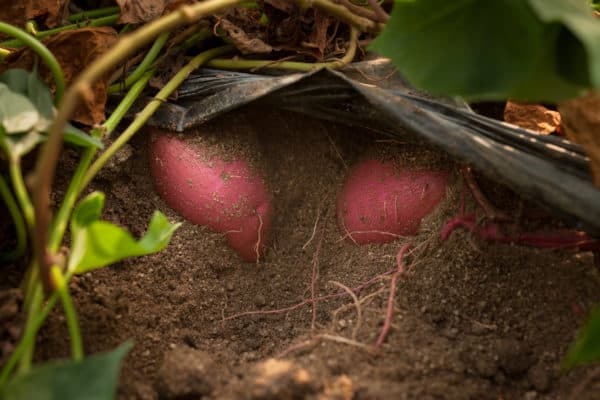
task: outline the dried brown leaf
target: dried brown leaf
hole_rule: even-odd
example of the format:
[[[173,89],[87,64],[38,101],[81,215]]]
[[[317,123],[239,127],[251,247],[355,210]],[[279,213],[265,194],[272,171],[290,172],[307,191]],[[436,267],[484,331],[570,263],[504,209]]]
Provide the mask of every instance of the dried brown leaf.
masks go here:
[[[550,110],[541,105],[535,104],[529,104],[517,103],[508,101],[504,110],[504,120],[509,123],[528,129],[541,134],[547,135],[555,132],[561,123],[561,117],[559,112]]]
[[[0,21],[5,21],[17,26],[23,26],[27,20],[42,17],[45,25],[50,28],[52,28],[60,24],[66,15],[68,0],[26,0],[24,1],[19,0],[3,5],[0,9]]]
[[[170,4],[176,2],[173,0],[116,0],[121,10],[121,15],[118,22],[123,24],[128,23],[137,24],[151,21],[161,16],[165,10]]]
[[[237,49],[243,54],[268,54],[272,52],[273,48],[262,40],[255,36],[253,37],[238,26],[226,19],[221,19],[219,25],[228,35]]]
[[[62,67],[67,85],[71,83],[78,74],[93,61],[113,46],[117,39],[117,32],[111,27],[89,27],[75,30],[63,31],[45,40],[44,43],[55,56]],[[105,118],[104,113],[107,96],[107,76],[91,85],[92,92],[90,96],[86,96],[83,102],[74,113],[73,120],[89,125],[93,125],[102,122]],[[28,49],[23,49],[10,56],[8,64],[2,65],[0,69],[19,68],[32,69],[34,57],[33,53]],[[43,79],[53,88],[53,80],[51,74],[44,66],[40,64],[40,73]]]
[[[285,0],[264,0],[264,3],[268,4],[274,8],[281,11],[291,15],[295,7],[295,3],[293,1]]]
[[[594,178],[594,182],[597,187],[600,187],[600,97],[596,91],[591,91],[585,95],[578,98],[566,101],[560,104],[558,108],[562,118],[562,125],[566,134],[567,138],[582,145],[591,162],[591,171]]]
[[[302,44],[303,47],[316,48],[319,52],[321,57],[323,57],[326,48],[328,44],[328,39],[327,35],[329,27],[332,22],[331,18],[316,11],[315,10],[314,20],[314,24],[311,32],[306,41]]]

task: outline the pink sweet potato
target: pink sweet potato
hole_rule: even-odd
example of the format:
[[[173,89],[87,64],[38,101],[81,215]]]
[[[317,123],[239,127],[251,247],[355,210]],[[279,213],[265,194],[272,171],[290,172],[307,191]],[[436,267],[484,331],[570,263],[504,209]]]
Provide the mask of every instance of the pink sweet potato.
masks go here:
[[[168,134],[158,134],[151,139],[149,152],[151,172],[157,192],[171,208],[194,224],[207,226],[217,232],[224,233],[228,244],[246,261],[255,262],[264,254],[271,226],[272,209],[269,195],[264,180],[254,172],[248,162],[239,158],[226,161],[217,155],[210,146],[189,142]]]
[[[445,196],[448,180],[448,173],[443,171],[408,169],[401,169],[391,163],[385,163],[372,159],[363,162],[353,169],[347,179],[337,199],[337,215],[340,228],[346,237],[358,244],[390,242],[401,236],[414,235],[418,230],[421,220],[431,212]]]

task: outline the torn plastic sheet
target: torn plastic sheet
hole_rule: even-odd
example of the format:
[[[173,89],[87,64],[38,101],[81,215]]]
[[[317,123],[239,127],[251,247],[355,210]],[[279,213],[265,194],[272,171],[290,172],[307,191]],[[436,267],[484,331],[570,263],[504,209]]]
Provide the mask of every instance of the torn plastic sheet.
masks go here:
[[[352,64],[342,72],[324,70],[283,75],[267,75],[204,69],[189,77],[178,89],[176,99],[162,105],[147,124],[175,131],[187,130],[243,105],[259,101],[266,106],[290,110],[316,117],[379,131],[392,137],[405,136],[407,131],[434,144],[489,177],[505,184],[523,196],[539,202],[561,215],[575,228],[583,229],[596,236],[600,236],[600,191],[593,185],[589,171],[589,161],[581,146],[555,136],[544,136],[474,113],[462,100],[435,98],[413,89],[396,73],[387,61],[380,59]]]

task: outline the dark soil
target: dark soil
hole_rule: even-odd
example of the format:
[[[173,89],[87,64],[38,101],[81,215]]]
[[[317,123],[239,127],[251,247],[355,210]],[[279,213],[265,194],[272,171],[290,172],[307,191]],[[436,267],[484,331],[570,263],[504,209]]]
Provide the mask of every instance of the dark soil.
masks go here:
[[[458,170],[443,154],[411,144],[381,142],[376,135],[281,112],[252,108],[225,116],[193,133],[220,132],[225,135],[256,135],[255,154],[272,190],[275,213],[272,243],[265,260],[256,265],[242,262],[226,245],[222,236],[185,222],[165,251],[153,256],[129,260],[76,278],[72,283],[86,349],[89,354],[111,349],[130,338],[136,345],[124,363],[118,399],[432,399],[569,399],[598,399],[600,380],[591,380],[579,395],[575,392],[594,370],[583,366],[564,374],[559,365],[591,307],[600,301],[600,278],[591,254],[540,250],[482,242],[463,231],[456,231],[447,242],[439,243],[439,229],[458,209],[459,178],[455,180],[448,200],[435,215],[425,220],[418,236],[383,245],[357,246],[343,239],[335,219],[335,198],[349,169],[364,155],[393,144],[400,157],[422,167],[423,162]],[[105,218],[129,228],[135,235],[142,235],[153,211],[158,208],[173,221],[181,220],[154,192],[148,170],[146,139],[142,134],[94,184],[94,188],[107,194]],[[391,331],[381,349],[373,347],[384,322],[390,279],[387,275],[360,292],[357,304],[347,296],[307,304],[287,312],[231,317],[249,310],[267,311],[290,306],[311,297],[311,274],[316,267],[316,296],[340,292],[334,281],[352,288],[396,267],[396,256],[402,244],[412,242],[414,251],[407,257],[408,273],[399,281]],[[61,313],[54,312],[37,346],[37,360],[69,356],[68,333]],[[521,200],[502,189],[502,203],[515,213]],[[62,169],[68,171],[74,160],[65,158]]]

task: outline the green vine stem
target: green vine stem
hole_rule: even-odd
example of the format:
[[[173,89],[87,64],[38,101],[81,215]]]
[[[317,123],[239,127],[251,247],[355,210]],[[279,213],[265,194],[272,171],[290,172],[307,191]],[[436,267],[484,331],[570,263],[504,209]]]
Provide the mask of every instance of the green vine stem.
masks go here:
[[[202,30],[197,32],[188,37],[181,45],[182,50],[187,50],[189,49],[198,43],[203,41],[207,39],[213,35],[212,31],[208,29],[204,29]]]
[[[71,181],[53,225],[50,243],[51,251],[57,251],[63,238],[71,211],[82,188],[81,182],[96,152],[96,149],[87,149],[84,153],[81,160]],[[33,353],[35,335],[31,336],[26,335],[31,329],[38,330],[36,315],[42,304],[41,285],[37,279],[39,270],[34,263],[29,267],[26,281],[25,296],[26,308],[28,312],[28,322],[26,323],[23,350],[20,354],[22,370],[27,370]],[[152,70],[144,74],[140,80],[133,85],[126,96],[122,100],[114,111],[101,127],[92,131],[92,136],[99,137],[115,129],[126,113],[146,86],[154,71]],[[75,342],[72,346],[78,346]]]
[[[25,334],[19,346],[11,358],[16,357],[13,363],[21,360],[21,370],[26,371],[29,367],[35,343],[35,335],[56,301],[56,291],[48,304],[42,311],[42,319],[38,319],[38,311],[42,305],[43,296],[40,283],[37,279],[39,270],[34,262],[29,268],[25,280],[26,286],[24,290],[25,294],[25,308],[28,314],[25,330]],[[62,241],[71,211],[82,188],[81,182],[96,152],[96,149],[86,149],[71,181],[53,225],[50,244],[51,251],[57,251]],[[146,73],[131,88],[108,119],[106,120],[101,128],[93,130],[91,135],[98,137],[115,129],[126,113],[146,86],[148,81],[155,71],[151,70]],[[77,343],[77,335],[78,327],[69,327],[73,341],[73,349],[82,347]],[[6,368],[12,369],[14,365],[8,368],[8,363]],[[79,354],[74,350],[72,354]],[[66,282],[70,281],[67,276]],[[72,318],[70,323],[74,323]],[[29,335],[31,331],[35,332]]]
[[[33,232],[34,224],[34,210],[25,185],[20,164],[20,159],[11,160],[9,164],[9,171],[16,198],[20,206],[26,223],[30,231]]]
[[[74,361],[81,361],[84,357],[83,347],[82,342],[77,315],[73,303],[71,296],[69,292],[67,283],[58,265],[54,265],[51,269],[53,279],[56,284],[56,291],[58,294],[62,304],[65,314],[66,321],[71,341],[71,345],[72,357]]]
[[[170,32],[165,32],[158,36],[150,49],[146,54],[144,58],[132,73],[122,82],[111,85],[108,89],[108,93],[114,93],[122,91],[129,87],[141,77],[157,58],[165,44],[169,36]]]
[[[38,33],[37,26],[37,24],[35,20],[30,20],[26,22],[25,27],[25,31],[35,37]]]
[[[18,205],[13,196],[7,183],[2,175],[0,175],[0,196],[4,201],[13,221],[13,224],[15,228],[17,243],[15,249],[5,254],[0,254],[0,261],[8,261],[16,259],[22,256],[25,251],[27,243],[27,229],[26,231],[24,220]]]
[[[118,14],[108,16],[91,20],[86,20],[79,23],[67,25],[44,31],[38,31],[34,38],[40,39],[40,40],[66,30],[72,30],[85,27],[91,27],[110,26],[115,24],[119,18],[119,14]],[[17,39],[1,42],[0,47],[17,48],[28,44],[18,37]]]
[[[264,68],[285,70],[298,71],[309,71],[320,68],[324,68],[337,69],[342,68],[351,62],[354,58],[357,50],[358,32],[356,28],[351,28],[349,44],[345,55],[341,59],[329,62],[317,63],[313,63],[286,61],[231,59],[214,59],[207,62],[206,66],[222,69],[247,70],[260,69]]]
[[[26,328],[23,336],[8,360],[5,364],[0,373],[0,387],[2,387],[7,381],[19,360],[24,359],[23,355],[27,352],[31,351],[32,343],[34,343],[36,335],[56,303],[58,299],[58,294],[54,293],[49,299],[45,305]]]
[[[35,326],[42,307],[44,298],[41,284],[35,277],[35,273],[30,276],[29,286],[26,293],[23,308],[27,315],[24,331],[25,333]],[[26,340],[24,352],[19,359],[19,373],[26,373],[31,367],[35,345],[35,336],[33,337],[27,337]],[[35,260],[31,264],[30,269],[33,273],[35,266]],[[24,339],[28,335],[24,334]]]
[[[80,74],[67,91],[59,107],[45,144],[42,149],[36,163],[33,196],[36,224],[36,234],[33,239],[34,256],[38,261],[41,279],[47,293],[51,292],[54,286],[50,274],[50,267],[53,263],[53,254],[47,247],[49,236],[50,219],[49,208],[49,197],[58,158],[62,145],[62,131],[72,113],[82,97],[90,93],[92,84],[99,78],[108,73],[137,49],[146,45],[161,33],[171,31],[184,24],[194,22],[203,17],[232,6],[238,4],[241,0],[208,0],[190,5],[184,4],[176,10],[122,37],[103,57],[99,57]]]
[[[78,197],[85,186],[82,183],[85,174],[96,152],[95,148],[86,149],[80,161],[72,178],[60,208],[53,222],[50,235],[49,247],[52,252],[57,251],[62,241],[68,222],[71,212]],[[124,116],[147,85],[148,81],[154,75],[154,70],[150,70],[145,73],[131,88],[107,120],[103,123],[101,128],[92,130],[91,134],[95,137],[106,136],[117,127]]]
[[[32,36],[20,29],[4,22],[0,22],[0,33],[15,37],[20,40],[34,51],[44,62],[49,69],[53,76],[56,90],[55,93],[55,103],[57,104],[62,98],[64,92],[65,86],[64,76],[60,65],[52,53],[38,40]]]
[[[133,121],[126,129],[98,158],[92,165],[85,176],[82,186],[86,187],[95,176],[106,163],[134,134],[138,132],[157,109],[168,99],[169,95],[179,87],[189,74],[212,58],[235,50],[235,46],[226,45],[203,52],[196,56],[175,74],[145,107],[142,111],[138,113]]]
[[[94,10],[84,11],[70,15],[68,18],[69,22],[77,23],[83,20],[87,20],[102,17],[120,13],[120,9],[117,5],[113,7],[108,7],[96,9]]]

